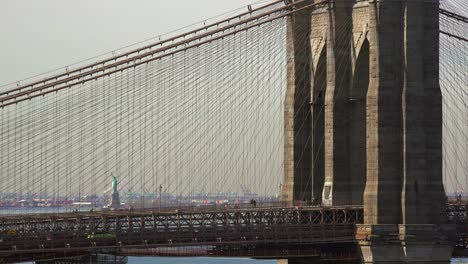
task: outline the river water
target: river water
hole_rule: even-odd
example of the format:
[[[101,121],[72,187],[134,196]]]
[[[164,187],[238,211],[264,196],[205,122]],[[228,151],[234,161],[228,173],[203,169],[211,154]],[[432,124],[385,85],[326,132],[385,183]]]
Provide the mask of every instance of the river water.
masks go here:
[[[244,258],[206,258],[202,257],[186,258],[178,258],[156,257],[128,257],[128,264],[220,264],[218,263],[227,264],[276,264],[276,260],[256,260]],[[455,264],[468,263],[468,259],[452,259],[451,263]],[[28,263],[21,263],[24,264],[35,264],[28,261]]]
[[[201,257],[193,258],[166,258],[160,257],[162,258],[152,257],[128,257],[128,264],[154,264],[152,263],[159,264],[217,264],[221,263],[226,264],[276,264],[276,260],[256,260],[244,258],[205,258]]]
[[[128,260],[128,264],[190,264],[220,264],[218,263],[227,264],[276,264],[276,260],[258,260],[238,258],[202,258],[204,257],[196,258],[169,258],[145,257],[140,257],[142,258],[134,257],[130,257]],[[453,259],[451,263],[468,263],[468,259]]]

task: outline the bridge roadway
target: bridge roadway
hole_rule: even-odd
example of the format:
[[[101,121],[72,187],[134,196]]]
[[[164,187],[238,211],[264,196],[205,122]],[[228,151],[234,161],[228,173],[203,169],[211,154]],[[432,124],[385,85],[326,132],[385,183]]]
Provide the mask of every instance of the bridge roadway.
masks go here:
[[[58,258],[96,253],[110,253],[124,255],[201,255],[242,256],[265,258],[278,258],[290,256],[321,256],[325,250],[335,258],[356,257],[355,236],[356,224],[363,223],[363,208],[358,206],[341,207],[285,206],[271,206],[265,207],[233,208],[192,208],[166,209],[162,211],[140,210],[103,211],[72,213],[0,216],[0,263]],[[459,255],[466,255],[464,251],[468,246],[465,240],[466,226],[466,207],[464,203],[453,203],[446,206],[450,222],[458,225],[460,238],[457,242]]]
[[[274,207],[226,208],[202,208],[172,209],[159,212],[147,210],[129,211],[101,211],[82,213],[19,215],[0,217],[0,232],[3,236],[0,245],[0,255],[5,261],[39,259],[58,253],[73,255],[106,250],[127,249],[172,247],[192,247],[202,246],[206,248],[238,248],[242,245],[304,245],[330,243],[348,243],[354,241],[355,224],[363,222],[363,207],[342,207],[332,208],[310,207]]]

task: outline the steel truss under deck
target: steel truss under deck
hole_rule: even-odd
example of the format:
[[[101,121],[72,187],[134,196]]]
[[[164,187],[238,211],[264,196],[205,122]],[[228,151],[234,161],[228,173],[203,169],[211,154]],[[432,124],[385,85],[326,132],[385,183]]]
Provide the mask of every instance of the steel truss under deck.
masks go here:
[[[307,245],[329,243],[349,243],[354,241],[355,225],[363,222],[363,207],[324,208],[314,207],[288,207],[254,208],[244,209],[221,209],[209,211],[197,210],[174,210],[161,212],[145,211],[121,211],[11,216],[0,218],[0,233],[4,234],[0,245],[0,256],[8,257],[21,255],[57,252],[68,252],[72,253],[85,251],[135,249],[141,248],[210,246],[211,249],[234,248],[240,245]]]

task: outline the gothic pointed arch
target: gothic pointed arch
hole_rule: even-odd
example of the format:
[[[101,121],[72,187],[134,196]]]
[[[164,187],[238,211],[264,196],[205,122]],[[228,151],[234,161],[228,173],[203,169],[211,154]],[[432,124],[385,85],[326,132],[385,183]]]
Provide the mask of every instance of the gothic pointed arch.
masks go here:
[[[349,169],[351,185],[351,200],[352,204],[363,204],[363,197],[366,180],[366,130],[366,98],[369,85],[369,42],[366,38],[362,45],[356,62],[351,91],[349,100],[350,110],[349,116],[350,120],[349,124]]]
[[[313,73],[312,96],[311,112],[313,116],[312,121],[313,146],[312,159],[312,173],[313,171],[312,180],[313,186],[310,187],[313,189],[313,196],[318,199],[319,199],[322,194],[325,176],[324,175],[325,158],[324,154],[325,146],[324,141],[325,129],[324,125],[325,115],[325,100],[327,81],[327,65],[326,46],[324,45],[321,51],[315,68]]]

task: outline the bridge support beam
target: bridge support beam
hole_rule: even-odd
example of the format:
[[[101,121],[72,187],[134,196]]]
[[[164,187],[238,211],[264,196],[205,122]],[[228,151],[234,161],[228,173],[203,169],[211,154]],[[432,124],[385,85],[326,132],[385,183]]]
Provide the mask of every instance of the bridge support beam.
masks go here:
[[[446,225],[444,210],[445,196],[442,181],[442,104],[438,72],[439,58],[438,27],[439,23],[438,0],[411,1],[377,0],[370,2],[370,83],[367,98],[367,179],[364,200],[364,224],[358,227],[357,237],[364,263],[450,263],[452,247],[448,241],[451,227]]]
[[[312,121],[310,105],[311,97],[311,62],[310,39],[310,10],[305,10],[294,15],[288,18],[287,33],[287,71],[288,76],[284,115],[285,116],[284,131],[285,144],[284,161],[284,169],[283,200],[292,203],[295,201],[311,201],[312,180],[311,176],[312,164],[312,140],[310,140],[312,128]],[[302,6],[307,3],[302,3],[298,8]]]
[[[327,40],[327,56],[328,70],[326,95],[325,104],[325,133],[324,137],[325,155],[325,180],[322,198],[322,203],[327,206],[346,205],[350,205],[351,197],[351,184],[349,176],[349,139],[348,134],[349,92],[351,80],[351,57],[352,31],[351,22],[353,1],[331,1],[328,9],[329,17],[329,24]]]
[[[436,263],[445,264],[450,263],[450,259],[452,255],[452,246],[448,241],[446,235],[451,230],[443,229],[436,225],[358,225],[356,238],[360,240],[359,245],[362,263]]]
[[[288,26],[288,51],[293,59],[288,62],[288,88],[285,111],[285,192],[289,202],[308,195],[311,171],[317,171],[304,161],[314,157],[316,151],[315,146],[308,146],[311,126],[298,126],[312,121],[304,117],[317,111],[313,108],[303,112],[299,106],[305,103],[301,93],[315,102],[316,91],[309,91],[321,86],[310,72],[314,67],[309,40],[318,27],[326,37],[326,87],[324,109],[324,182],[322,202],[326,206],[342,205],[353,201],[364,202],[364,222],[357,236],[363,259],[366,263],[410,263],[414,262],[431,263],[449,263],[451,251],[450,238],[443,234],[451,234],[444,213],[445,195],[442,180],[442,100],[439,82],[439,0],[394,0],[336,1],[330,0],[326,7],[291,17]],[[363,31],[362,26],[352,20],[357,13],[368,18],[365,52],[358,59],[353,73],[352,53],[355,32]],[[327,20],[314,24],[313,16],[326,16]],[[359,162],[358,156],[365,158],[365,166],[352,166]],[[363,195],[361,188],[365,177],[365,187]],[[309,84],[301,81],[315,79]],[[339,35],[341,42],[335,40]]]
[[[327,2],[310,0],[298,3],[295,9],[311,3],[322,3],[309,10],[305,10],[289,17],[287,28],[288,80],[285,103],[285,142],[283,200],[290,202],[320,200],[325,206],[348,205],[362,205],[365,176],[365,165],[357,166],[351,165],[349,155],[355,156],[354,164],[365,158],[365,96],[368,84],[363,77],[356,79],[357,84],[366,87],[355,87],[353,96],[360,101],[354,105],[354,120],[350,117],[353,76],[353,29],[352,25],[354,1],[333,1]],[[350,153],[350,141],[356,137],[364,146],[352,145],[356,151]],[[358,125],[353,126],[354,136],[350,136],[350,122],[357,120]],[[357,72],[365,75],[366,70]]]

